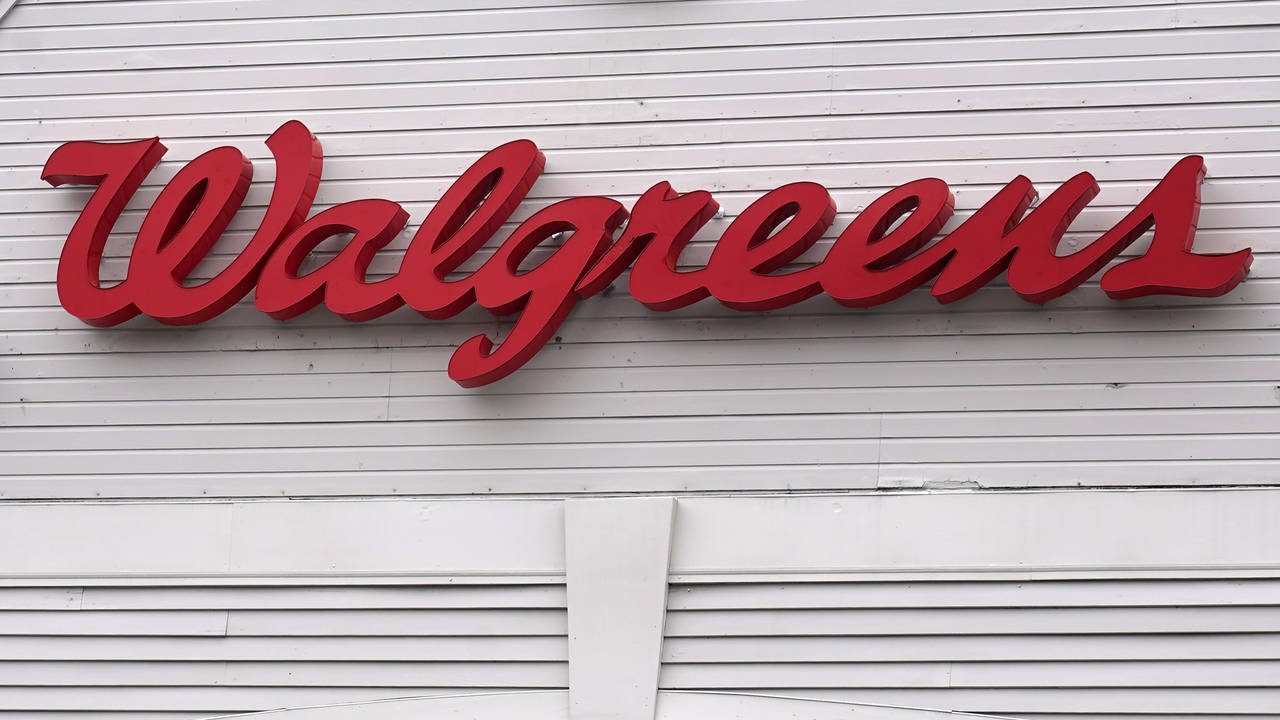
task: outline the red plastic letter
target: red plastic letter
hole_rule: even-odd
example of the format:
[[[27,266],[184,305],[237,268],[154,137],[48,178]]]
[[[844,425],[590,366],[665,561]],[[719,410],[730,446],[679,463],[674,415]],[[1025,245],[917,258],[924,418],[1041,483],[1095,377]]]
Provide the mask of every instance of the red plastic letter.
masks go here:
[[[349,273],[363,272],[373,254],[398,234],[408,220],[408,213],[397,203],[380,199],[367,199],[339,204],[326,210],[311,218],[286,238],[268,260],[262,271],[255,295],[255,303],[258,309],[278,319],[289,319],[311,309],[325,297],[327,287],[333,284],[357,281]],[[318,269],[299,277],[297,272],[306,256],[324,239],[344,233],[356,233],[344,249]]]
[[[823,289],[842,305],[853,307],[867,307],[891,301],[905,294],[938,272],[946,255],[930,257],[915,256],[904,262],[906,258],[934,238],[953,212],[954,198],[945,182],[934,177],[914,181],[894,188],[878,198],[853,220],[837,240],[820,266]],[[905,213],[910,213],[895,227],[889,230]]]
[[[128,278],[114,286],[103,288],[100,279],[100,260],[106,240],[121,212],[148,173],[154,168],[167,149],[156,138],[124,143],[72,142],[64,144],[55,150],[43,169],[42,178],[55,187],[65,184],[98,185],[96,189],[77,219],[65,242],[58,265],[57,288],[60,301],[66,310],[90,325],[103,326],[115,325],[137,315],[132,286]]]
[[[1154,225],[1156,233],[1145,255],[1118,264],[1101,277],[1101,287],[1111,298],[1124,299],[1154,294],[1167,294],[1206,297],[1220,296],[1230,291],[1243,281],[1252,261],[1251,248],[1227,254],[1201,254],[1191,252],[1199,213],[1201,183],[1205,174],[1203,157],[1189,156],[1178,162],[1140,204],[1097,242],[1102,243],[1113,241],[1127,245]]]
[[[675,192],[668,183],[662,182],[645,192],[633,207],[633,215],[622,238],[611,251],[599,279],[587,281],[590,287],[602,286],[600,280],[606,278],[610,280],[624,267],[623,260],[636,257],[629,281],[630,294],[637,300],[654,310],[665,311],[684,307],[708,296],[705,269],[683,272],[677,270],[677,262],[682,251],[697,232],[716,212],[718,205],[705,190],[681,195]],[[643,253],[637,250],[643,244]]]
[[[184,302],[182,281],[219,238],[242,203],[252,179],[252,164],[234,147],[221,147],[202,154],[183,167],[161,192],[146,215],[136,238],[130,258],[129,279],[133,284],[139,309],[163,322],[186,324],[203,321],[215,315],[205,303],[190,307]]]
[[[753,311],[773,310],[801,301],[820,292],[819,267],[778,275],[766,274],[786,265],[811,247],[831,225],[836,213],[836,205],[825,188],[817,183],[799,182],[786,185],[769,192],[748,206],[727,228],[717,245],[707,265],[707,284],[713,296],[729,308]]]
[[[322,156],[319,142],[301,122],[289,121],[276,130],[266,141],[276,161],[276,177],[270,202],[256,232],[231,264],[212,278],[196,286],[183,286],[183,280],[215,243],[241,205],[252,174],[251,166],[235,148],[225,147],[206,152],[183,168],[161,193],[144,220],[131,256],[129,276],[141,285],[135,289],[141,311],[167,324],[188,325],[211,319],[240,301],[253,285],[269,255],[286,234],[301,224],[310,210],[320,180]]]
[[[657,243],[667,248],[665,254],[656,254],[646,261],[646,269],[641,271],[642,276],[648,274],[654,283],[661,283],[661,277],[666,273],[673,273],[680,277],[697,273],[681,274],[675,272],[675,261],[689,240],[717,211],[719,206],[707,191],[697,191],[683,195],[678,194],[667,182],[661,182],[648,189],[634,204],[630,218],[622,236],[586,274],[576,289],[582,297],[588,297],[602,291],[617,279],[637,258],[650,241],[657,237],[664,238]],[[649,262],[656,262],[657,267],[648,267]],[[655,289],[655,297],[664,295]],[[670,256],[669,263],[664,260],[664,256]],[[649,281],[642,277],[642,285]]]
[[[508,220],[539,176],[545,164],[545,157],[530,140],[518,140],[500,146],[487,153],[470,166],[436,203],[413,238],[404,256],[395,285],[404,301],[426,317],[437,319],[451,317],[474,302],[472,278],[449,281],[445,278],[471,256]],[[361,290],[377,300],[377,289]]]
[[[1007,268],[1010,287],[1024,299],[1033,302],[1045,302],[1078,286],[1122,249],[1097,243],[1069,255],[1059,256],[1055,252],[1063,234],[1078,214],[1099,191],[1092,174],[1080,173],[1062,185],[1024,218],[1024,214],[1037,194],[1029,179],[1019,175],[940,243],[939,251],[949,249],[954,251],[930,291],[940,302],[949,303],[971,294]]]
[[[615,200],[599,197],[581,197],[558,202],[536,213],[519,226],[508,240],[472,277],[478,302],[497,314],[522,313],[507,336],[496,348],[484,334],[474,336],[462,344],[449,360],[449,376],[464,387],[474,387],[496,381],[515,371],[543,347],[579,299],[574,289],[586,271],[606,250],[614,232],[627,216],[623,206]],[[519,266],[532,250],[553,235],[565,231],[573,231],[563,244],[537,266],[525,272],[518,272]]]

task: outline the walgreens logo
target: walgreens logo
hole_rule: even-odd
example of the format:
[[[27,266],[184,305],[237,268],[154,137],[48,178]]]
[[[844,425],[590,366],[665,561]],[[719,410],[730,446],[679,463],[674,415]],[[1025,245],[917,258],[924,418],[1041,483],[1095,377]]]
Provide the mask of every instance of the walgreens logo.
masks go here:
[[[235,261],[211,279],[188,287],[185,276],[205,257],[242,204],[252,179],[252,165],[237,148],[217,147],[191,161],[161,190],[136,235],[125,280],[102,287],[99,267],[105,241],[124,207],[167,150],[157,138],[132,142],[67,142],[52,153],[41,176],[50,183],[97,186],[64,243],[56,284],[63,308],[91,325],[111,326],[142,313],[173,326],[199,323],[223,313],[255,288],[254,305],[278,320],[292,318],[320,304],[349,321],[370,320],[406,304],[430,319],[446,319],[477,303],[498,315],[519,315],[509,333],[498,345],[482,333],[463,341],[448,363],[449,376],[466,388],[492,383],[521,367],[550,339],[578,301],[605,289],[630,267],[630,295],[653,310],[673,310],[709,297],[740,311],[772,311],[824,292],[846,307],[866,307],[889,302],[932,280],[929,292],[941,302],[954,302],[1006,271],[1010,288],[1027,301],[1042,303],[1076,288],[1154,226],[1154,236],[1145,254],[1119,263],[1101,275],[1101,288],[1114,299],[1159,294],[1218,297],[1243,281],[1253,257],[1249,248],[1223,255],[1192,252],[1205,167],[1200,156],[1181,158],[1130,213],[1093,242],[1068,255],[1056,254],[1068,226],[1100,189],[1090,173],[1078,173],[1032,209],[1037,193],[1024,175],[1013,179],[953,231],[930,245],[953,213],[954,199],[945,181],[931,177],[894,187],[872,203],[844,229],[822,262],[811,267],[779,273],[828,231],[837,209],[825,187],[807,181],[788,184],[762,195],[727,226],[704,268],[678,271],[676,261],[693,236],[713,217],[719,206],[707,191],[681,193],[659,181],[628,208],[608,197],[577,197],[555,203],[526,218],[477,270],[459,278],[455,273],[508,220],[544,169],[545,157],[530,140],[511,141],[481,156],[443,193],[412,238],[396,275],[371,282],[366,274],[373,256],[400,232],[410,218],[399,204],[379,198],[347,202],[310,215],[322,168],[321,144],[302,123],[290,120],[266,139],[277,166],[273,192],[262,222]],[[322,241],[338,234],[354,234],[346,246],[324,265],[300,276],[302,260]],[[558,234],[563,240],[533,269],[519,270],[530,252]]]

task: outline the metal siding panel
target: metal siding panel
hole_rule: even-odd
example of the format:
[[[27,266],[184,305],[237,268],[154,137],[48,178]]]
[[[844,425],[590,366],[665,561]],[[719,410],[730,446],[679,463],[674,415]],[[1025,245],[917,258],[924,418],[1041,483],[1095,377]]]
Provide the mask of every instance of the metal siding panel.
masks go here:
[[[990,661],[1021,662],[1059,661],[1154,660],[1280,660],[1280,635],[1263,633],[1211,634],[1147,634],[1067,635],[1054,633],[1047,635],[949,635],[893,636],[713,637],[669,638],[664,646],[664,662],[675,663],[811,663],[834,662],[916,662],[945,661],[954,663]]]
[[[36,499],[613,493],[1276,484],[1275,306],[1280,299],[1276,52],[1280,3],[1001,0],[969,13],[944,0],[624,3],[579,0],[569,7],[519,0],[409,2],[30,2],[8,12],[0,38],[0,93],[9,112],[0,124],[0,425],[0,497]],[[1044,308],[1023,305],[999,282],[946,309],[919,291],[886,308],[852,312],[821,301],[765,316],[740,315],[710,303],[656,317],[619,291],[581,303],[550,346],[511,379],[482,392],[459,391],[442,372],[457,341],[507,326],[478,311],[435,323],[404,312],[354,328],[321,312],[282,325],[242,304],[205,327],[180,331],[140,320],[112,330],[86,329],[58,307],[53,281],[58,252],[87,192],[45,187],[37,171],[63,140],[161,134],[172,151],[126,211],[106,250],[105,278],[124,276],[129,232],[182,161],[228,141],[256,160],[257,181],[222,244],[192,275],[201,279],[225,266],[259,221],[274,172],[262,141],[281,121],[304,119],[329,153],[317,208],[370,195],[403,201],[415,226],[454,176],[484,150],[516,137],[533,138],[548,155],[548,171],[514,219],[571,195],[610,194],[627,203],[656,181],[713,189],[731,219],[764,191],[799,179],[826,183],[841,209],[833,229],[803,260],[818,260],[855,213],[886,188],[925,175],[952,182],[962,218],[1019,172],[1047,191],[1080,170],[1095,173],[1104,191],[1065,237],[1073,248],[1120,218],[1182,154],[1205,153],[1209,170],[1197,249],[1221,253],[1252,245],[1258,255],[1250,282],[1225,298],[1106,301],[1093,282]],[[468,568],[432,565],[458,525],[391,551],[380,542],[420,535],[415,519],[364,516],[362,551],[335,560],[334,539],[260,514],[240,523],[264,529],[233,555],[221,515],[182,516],[140,546],[113,544],[138,516],[114,507],[57,525],[23,503],[9,503],[13,570],[65,573],[0,591],[0,720],[184,720],[224,712],[471,689],[564,686],[567,680],[562,548],[539,540],[555,522],[480,517],[473,539],[499,527],[523,559],[479,539]],[[910,567],[932,581],[686,584],[672,598],[663,682],[1013,714],[1031,720],[1218,720],[1275,717],[1280,646],[1274,578],[1230,579],[1227,564],[1266,559],[1266,530],[1246,519],[1193,548],[1195,532],[1110,537],[1113,547],[1214,563],[1224,577],[1140,579],[1094,536],[1062,555],[1097,564],[1087,581],[948,580],[964,572],[937,561]],[[714,221],[683,257],[702,264],[726,221]],[[971,558],[1030,574],[992,543]],[[374,274],[394,272],[407,235],[373,262]],[[1028,496],[1005,494],[1015,515],[1036,504]],[[156,552],[152,564],[123,566],[139,549]],[[777,519],[768,515],[735,542],[746,542]],[[427,583],[395,572],[442,572]]]
[[[481,668],[480,663],[493,661],[506,662],[567,663],[567,640],[563,636],[439,636],[423,637],[359,636],[225,637],[213,642],[193,642],[181,637],[112,636],[7,636],[0,648],[0,659],[12,661],[51,661],[192,662],[207,661],[230,662],[276,662],[293,664],[315,662],[468,662],[474,668]]]

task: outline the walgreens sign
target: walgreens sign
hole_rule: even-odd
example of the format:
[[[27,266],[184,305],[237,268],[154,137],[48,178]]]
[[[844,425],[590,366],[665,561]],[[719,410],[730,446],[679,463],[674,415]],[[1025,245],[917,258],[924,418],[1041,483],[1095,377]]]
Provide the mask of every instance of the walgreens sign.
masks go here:
[[[629,209],[606,197],[576,197],[552,204],[523,221],[480,268],[462,278],[449,276],[484,245],[522,202],[544,167],[545,157],[528,139],[507,143],[483,155],[450,186],[421,223],[393,277],[370,282],[366,273],[373,256],[403,229],[409,216],[399,204],[378,198],[347,202],[310,215],[322,168],[321,144],[302,123],[290,120],[266,139],[277,166],[272,196],[260,226],[235,261],[207,282],[188,286],[185,277],[207,254],[241,206],[252,179],[252,165],[237,148],[218,147],[189,162],[160,192],[136,235],[125,280],[102,287],[99,267],[105,241],[124,207],[166,151],[158,138],[133,142],[69,142],[53,151],[41,176],[50,183],[97,186],[66,239],[56,281],[63,308],[91,325],[111,326],[142,313],[173,326],[200,323],[228,310],[254,288],[256,307],[278,319],[292,318],[320,304],[349,321],[370,320],[406,304],[430,319],[449,318],[476,302],[498,315],[519,314],[509,334],[497,345],[482,333],[464,341],[449,360],[448,375],[466,388],[483,385],[509,375],[530,359],[553,335],[577,302],[606,288],[630,267],[629,293],[654,311],[673,310],[709,297],[742,311],[772,311],[825,292],[845,307],[866,307],[889,302],[932,280],[930,293],[943,303],[962,299],[1004,271],[1014,293],[1039,304],[1077,288],[1154,225],[1154,236],[1145,254],[1117,264],[1101,276],[1102,290],[1117,300],[1159,294],[1211,297],[1227,293],[1244,279],[1252,259],[1249,248],[1225,255],[1192,252],[1205,167],[1201,156],[1181,158],[1131,212],[1098,239],[1071,254],[1057,255],[1058,244],[1071,222],[1100,190],[1092,174],[1077,174],[1031,210],[1037,192],[1024,175],[1013,179],[953,231],[930,245],[953,213],[954,198],[944,180],[919,179],[892,189],[873,202],[846,227],[820,264],[791,272],[777,272],[812,246],[830,227],[837,209],[826,188],[811,182],[791,183],[760,196],[727,226],[705,267],[681,272],[675,262],[691,239],[719,209],[709,192],[677,193],[666,181],[655,184]],[[354,234],[345,247],[322,267],[300,275],[304,258],[324,239],[341,234]],[[532,250],[561,232],[565,239],[543,261],[525,272],[518,269]]]

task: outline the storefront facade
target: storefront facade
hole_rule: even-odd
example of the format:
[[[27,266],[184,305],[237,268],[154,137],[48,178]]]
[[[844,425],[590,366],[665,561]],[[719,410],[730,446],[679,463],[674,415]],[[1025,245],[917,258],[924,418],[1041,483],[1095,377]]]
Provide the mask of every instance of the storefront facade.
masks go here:
[[[1277,271],[1280,3],[1000,1],[962,10],[951,3],[730,0],[631,2],[118,2],[18,0],[0,17],[4,332],[0,517],[0,720],[88,717],[167,719],[425,696],[529,692],[439,711],[497,717],[524,701],[531,714],[636,720],[725,712],[743,717],[832,712],[686,693],[731,692],[1044,719],[1280,717],[1280,319]],[[1155,228],[1092,270],[1044,282],[1027,240],[1007,275],[969,249],[912,287],[853,298],[845,269],[893,271],[844,249],[900,185],[935,177],[955,196],[938,243],[1026,176],[1040,194],[1031,218],[1087,171],[1101,190],[1069,219],[1059,252],[1093,252],[1092,242],[1152,207]],[[186,286],[247,271],[240,303],[186,302],[195,290],[146,283],[146,237],[158,258],[180,241],[155,207],[182,206],[183,166],[219,146],[236,147],[253,165],[243,202]],[[525,139],[543,158],[488,225],[493,240],[448,262],[414,266],[419,226],[457,228],[488,211],[429,214],[451,187],[463,198],[470,170]],[[790,273],[829,268],[811,293],[762,263],[749,286],[720,271],[756,249],[746,220],[781,188],[800,193],[789,214],[818,219]],[[89,222],[99,180],[64,143],[143,140],[156,137],[167,149],[111,224]],[[1174,284],[1153,274],[1127,295],[1114,268],[1157,254],[1181,230],[1176,250],[1248,267],[1247,279],[1192,262]],[[383,212],[387,222],[323,232],[297,268],[251,260],[264,228],[356,224]],[[426,292],[451,269],[483,307],[453,307]],[[387,225],[362,281],[339,272]],[[611,266],[609,249],[644,221],[657,228]],[[1190,156],[1203,156],[1205,180],[1167,189]],[[354,711],[396,717],[435,712],[416,702]],[[402,307],[389,308],[368,283],[395,276]],[[109,227],[96,288],[92,243],[75,237]],[[592,217],[600,250],[571,262]],[[668,239],[682,273],[643,253]],[[521,261],[509,236],[548,239]],[[291,131],[307,150],[292,167],[281,149]],[[293,178],[308,207],[273,198]],[[331,278],[319,296],[291,276]],[[684,198],[645,194],[664,180]],[[672,237],[698,229],[682,253]],[[703,265],[719,279],[688,280]]]

